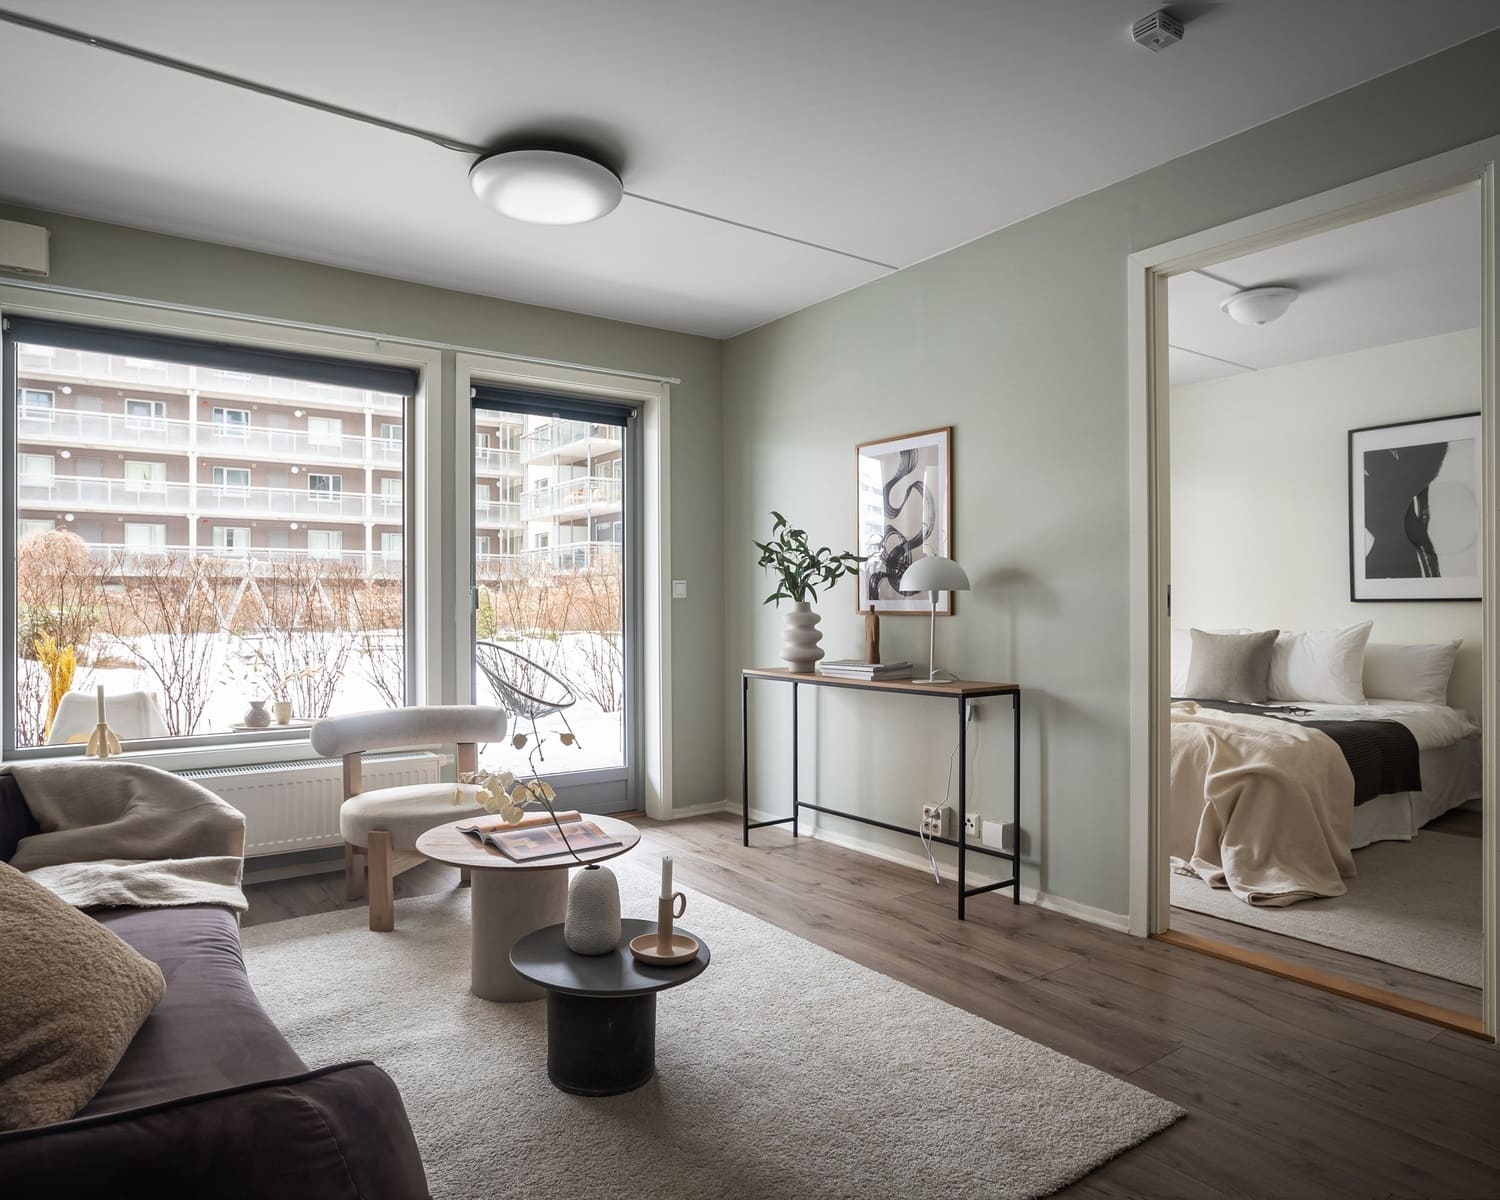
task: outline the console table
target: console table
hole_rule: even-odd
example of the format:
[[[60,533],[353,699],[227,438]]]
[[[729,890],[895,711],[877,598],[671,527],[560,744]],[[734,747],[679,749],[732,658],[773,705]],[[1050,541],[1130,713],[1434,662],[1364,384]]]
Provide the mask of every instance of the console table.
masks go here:
[[[921,837],[919,830],[799,799],[799,743],[798,696],[802,686],[824,687],[929,698],[956,704],[958,720],[958,801],[956,837],[932,836],[929,840],[958,848],[958,919],[964,920],[966,899],[997,889],[1011,888],[1013,903],[1019,903],[1019,868],[1021,780],[1020,685],[962,680],[940,683],[920,683],[910,679],[866,681],[795,672],[782,668],[748,668],[743,670],[741,703],[743,844],[748,848],[751,829],[791,823],[793,837],[798,837],[798,813],[803,808],[899,833]],[[967,747],[968,703],[976,699],[1009,695],[1013,708],[1013,804],[1012,849],[1009,853],[986,845],[970,845],[966,835],[967,799]],[[751,822],[749,808],[749,700],[751,679],[790,683],[792,696],[792,814],[788,817]],[[969,851],[1011,862],[1012,878],[974,888],[966,886],[966,862]]]

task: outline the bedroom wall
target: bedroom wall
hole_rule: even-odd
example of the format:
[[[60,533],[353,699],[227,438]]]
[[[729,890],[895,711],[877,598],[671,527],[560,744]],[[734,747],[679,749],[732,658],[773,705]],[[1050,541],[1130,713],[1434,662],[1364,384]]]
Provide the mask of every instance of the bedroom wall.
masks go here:
[[[674,807],[687,808],[723,801],[722,692],[718,672],[704,672],[701,663],[720,661],[723,633],[720,458],[722,451],[722,342],[506,301],[0,203],[0,218],[48,226],[52,232],[52,285],[467,346],[681,378],[672,388],[670,446],[672,572],[690,582],[690,598],[671,603]],[[444,547],[435,588],[465,587],[470,567],[454,537]],[[443,393],[450,421],[462,419],[463,408],[454,401],[454,354],[443,353]],[[443,629],[442,654],[451,663],[460,652],[457,629]]]
[[[1177,626],[1321,629],[1373,620],[1372,641],[1405,643],[1464,639],[1450,687],[1450,704],[1480,713],[1482,605],[1476,602],[1355,604],[1349,600],[1347,436],[1349,429],[1478,411],[1481,392],[1481,341],[1476,329],[1262,370],[1175,388],[1171,394],[1173,624]]]
[[[848,546],[855,534],[853,447],[861,440],[953,424],[956,554],[977,586],[939,626],[939,659],[973,678],[1016,679],[1026,687],[1023,880],[1067,902],[1118,914],[1128,909],[1128,529],[1126,258],[1130,253],[1500,133],[1500,35],[1488,35],[731,340],[725,357],[726,749],[732,797],[739,793],[738,671],[778,660],[779,621],[749,542],[767,530],[769,509],[781,509],[820,541]],[[912,824],[921,801],[940,796],[957,729],[947,705],[826,692],[804,704],[803,796]],[[789,698],[764,684],[754,694],[752,805],[785,812],[790,779]],[[998,704],[986,714],[979,791],[981,809],[994,814],[1008,805],[1007,718]],[[820,601],[830,656],[852,655],[862,643],[848,582]],[[883,623],[886,654],[926,658],[926,624],[908,617]],[[883,852],[912,855],[916,841],[829,819],[822,828]]]

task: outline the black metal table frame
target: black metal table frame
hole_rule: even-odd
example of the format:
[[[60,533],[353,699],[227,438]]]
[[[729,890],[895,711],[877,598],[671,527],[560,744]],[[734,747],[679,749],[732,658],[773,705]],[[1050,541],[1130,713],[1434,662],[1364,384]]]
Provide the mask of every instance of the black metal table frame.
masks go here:
[[[892,695],[956,700],[959,708],[958,743],[958,804],[956,838],[932,835],[926,840],[957,847],[957,918],[964,921],[968,898],[1010,887],[1014,904],[1019,904],[1019,861],[1021,830],[1021,689],[1014,684],[958,693],[951,691],[881,688],[853,681],[742,671],[741,719],[742,749],[742,818],[744,847],[749,847],[750,830],[791,823],[793,838],[799,837],[798,816],[801,808],[912,836],[923,837],[919,830],[799,799],[799,753],[800,731],[798,712],[799,686],[830,687]],[[971,701],[1009,695],[1013,706],[1013,812],[1011,852],[967,843],[967,745],[968,709]],[[792,684],[792,814],[787,817],[758,821],[750,821],[749,758],[749,686],[752,678]],[[966,862],[969,851],[1008,861],[1013,865],[1011,878],[969,889],[966,883]]]

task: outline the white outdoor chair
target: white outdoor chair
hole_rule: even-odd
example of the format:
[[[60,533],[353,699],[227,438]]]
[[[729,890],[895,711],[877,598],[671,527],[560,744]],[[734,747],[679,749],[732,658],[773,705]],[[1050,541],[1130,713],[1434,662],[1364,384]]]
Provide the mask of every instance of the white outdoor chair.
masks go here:
[[[105,714],[108,725],[122,741],[162,738],[171,736],[154,694],[147,691],[130,691],[105,695]],[[68,692],[62,696],[46,741],[47,745],[86,742],[97,726],[97,693],[93,690]]]
[[[364,791],[361,784],[362,756],[367,751],[408,749],[454,744],[459,774],[477,771],[478,744],[502,740],[507,730],[507,713],[497,706],[451,705],[372,711],[322,719],[311,728],[311,743],[318,755],[343,758],[343,801],[339,815],[345,855],[346,896],[352,901],[369,896],[369,927],[373,932],[394,930],[393,880],[396,875],[427,860],[416,849],[416,840],[424,831],[444,822],[478,815],[484,811],[474,798],[475,786],[441,782]]]

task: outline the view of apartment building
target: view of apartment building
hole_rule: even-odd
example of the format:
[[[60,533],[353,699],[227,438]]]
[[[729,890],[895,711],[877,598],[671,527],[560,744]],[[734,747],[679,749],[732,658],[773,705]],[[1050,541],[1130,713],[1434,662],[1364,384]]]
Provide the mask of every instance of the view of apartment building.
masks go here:
[[[103,559],[125,564],[136,554],[218,554],[258,561],[285,561],[299,556],[356,563],[369,578],[400,577],[404,561],[404,398],[371,390],[73,349],[22,344],[18,351],[17,510],[20,537],[60,528],[76,533]],[[602,546],[614,550],[622,535],[621,441],[618,427],[480,410],[476,413],[474,507],[476,561],[482,577],[493,577],[522,561],[567,570],[591,565]]]

